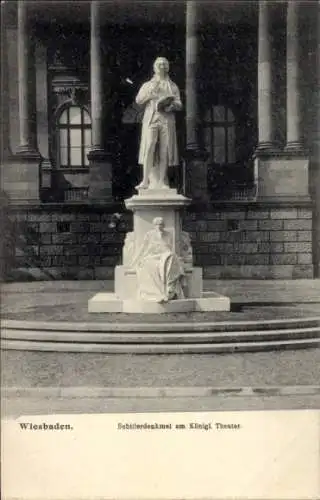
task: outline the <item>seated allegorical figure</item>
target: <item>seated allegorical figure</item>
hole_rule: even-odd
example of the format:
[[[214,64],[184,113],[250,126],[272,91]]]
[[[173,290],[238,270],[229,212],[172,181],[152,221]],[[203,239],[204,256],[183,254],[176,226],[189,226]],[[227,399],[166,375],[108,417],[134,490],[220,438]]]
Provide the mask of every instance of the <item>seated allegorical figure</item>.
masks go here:
[[[179,257],[173,250],[173,246],[172,235],[170,231],[165,230],[164,223],[162,217],[157,217],[153,220],[154,228],[147,232],[142,245],[135,256],[130,266],[136,270],[138,287],[137,296],[138,300],[147,300],[161,303],[184,298],[183,284],[184,274],[184,270],[183,263]]]

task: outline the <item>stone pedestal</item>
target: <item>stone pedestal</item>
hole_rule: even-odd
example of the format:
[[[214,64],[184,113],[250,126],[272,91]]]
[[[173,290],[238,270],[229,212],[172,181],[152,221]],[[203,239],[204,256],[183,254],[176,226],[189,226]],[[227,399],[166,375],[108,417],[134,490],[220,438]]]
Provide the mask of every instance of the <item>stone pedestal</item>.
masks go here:
[[[167,189],[158,190],[152,189],[144,190],[126,201],[126,207],[133,211],[134,229],[132,233],[127,233],[122,255],[122,265],[117,266],[115,270],[115,284],[114,293],[99,293],[89,300],[88,309],[91,313],[106,312],[151,313],[185,312],[200,311],[230,311],[230,299],[214,293],[203,296],[202,283],[202,268],[193,266],[192,249],[188,233],[182,231],[181,218],[181,210],[192,201],[179,193],[174,189]],[[154,228],[153,221],[156,217],[160,217],[164,220],[165,230],[172,233],[173,252],[178,255],[183,263],[185,275],[185,298],[162,303],[139,300],[137,294],[138,287],[137,274],[132,263],[135,248],[140,248],[148,232]]]
[[[89,167],[89,191],[88,195],[90,201],[98,204],[112,201],[112,157],[110,153],[102,150],[93,150],[88,153]]]
[[[40,171],[41,155],[37,151],[33,152],[29,152],[21,153],[10,156],[3,166],[2,177],[2,189],[8,193],[12,203],[29,204],[38,204],[40,199]]]
[[[272,154],[256,154],[255,163],[255,170],[258,183],[258,200],[265,201],[281,200],[292,201],[298,200],[303,201],[310,201],[309,188],[309,158],[304,152],[299,153],[279,152]]]
[[[179,241],[181,230],[181,216],[180,211],[192,201],[180,194],[174,189],[167,189],[154,189],[140,190],[139,195],[135,195],[125,202],[127,208],[133,212],[134,232],[135,240],[137,245],[141,245],[144,237],[147,232],[153,228],[153,221],[155,217],[161,217],[163,218],[166,229],[172,231],[174,236],[174,246],[173,250],[180,255]]]
[[[185,152],[186,163],[185,184],[185,191],[188,196],[191,196],[194,201],[199,201],[204,202],[208,201],[208,159],[209,155],[204,149],[196,148],[187,148]]]

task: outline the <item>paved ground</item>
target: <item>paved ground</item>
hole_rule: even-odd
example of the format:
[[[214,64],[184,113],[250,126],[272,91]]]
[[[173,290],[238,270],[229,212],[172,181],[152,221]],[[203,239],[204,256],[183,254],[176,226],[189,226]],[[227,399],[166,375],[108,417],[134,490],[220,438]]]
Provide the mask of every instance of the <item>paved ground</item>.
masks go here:
[[[87,309],[88,299],[100,290],[111,291],[113,286],[112,281],[47,281],[49,282],[7,283],[2,286],[2,299],[1,310],[3,318],[24,320],[91,321],[119,321],[123,322],[146,321],[168,321],[169,315],[109,314],[88,314]],[[198,321],[260,319],[268,319],[291,317],[301,317],[313,315],[320,316],[320,280],[263,281],[257,280],[237,280],[219,281],[205,280],[204,289],[217,291],[230,297],[234,311],[230,313],[207,313],[175,314],[173,320],[184,321]],[[259,306],[253,308],[254,303]]]
[[[7,351],[2,354],[2,385],[7,386],[37,387],[56,386],[60,387],[73,386],[134,387],[200,386],[233,386],[237,387],[267,385],[320,385],[320,348],[306,350],[212,355],[208,354],[188,355],[111,355],[88,353],[70,353]]]
[[[274,395],[213,395],[209,397],[147,398],[142,395],[118,398],[92,396],[94,390],[100,388],[132,388],[188,387],[199,389],[208,386],[212,387],[311,386],[320,386],[320,349],[212,355],[208,354],[194,355],[108,355],[88,353],[71,353],[8,351],[2,353],[2,385],[10,390],[3,399],[3,410],[5,414],[36,413],[42,412],[161,411],[211,410],[297,408],[320,408],[320,397],[318,393],[292,394],[286,396]],[[228,319],[241,319],[240,315],[258,319],[259,315],[267,320],[275,317],[275,312],[279,317],[313,315],[320,316],[320,280],[270,281],[209,281],[205,282],[205,290],[216,290],[230,296],[233,303],[245,305],[243,313],[232,313]],[[5,284],[2,289],[2,316],[14,319],[83,319],[79,312],[79,303],[85,315],[88,298],[99,290],[112,290],[112,282],[88,282],[41,282]],[[70,388],[69,398],[50,393],[51,388]],[[72,392],[78,388],[88,388],[88,396],[72,397]],[[32,395],[19,393],[19,389],[33,389]],[[252,302],[261,305],[250,310],[246,308]],[[49,392],[40,394],[42,388]],[[273,303],[273,307],[264,307]]]
[[[320,302],[320,279],[306,280],[308,279],[301,279],[297,280],[204,280],[204,290],[209,291],[217,291],[222,294],[229,295],[234,303],[251,303],[255,302],[264,303],[303,303]],[[14,295],[19,293],[19,304],[35,304],[37,298],[45,296],[42,294],[50,294],[54,293],[63,294],[70,292],[78,297],[91,295],[99,291],[113,291],[113,282],[109,280],[105,281],[99,280],[92,281],[89,280],[85,281],[51,281],[29,282],[18,283],[18,282],[2,284],[2,295],[5,305],[9,299],[14,300]],[[59,299],[65,298],[65,294]]]
[[[161,412],[176,412],[227,411],[263,411],[268,410],[320,409],[320,395],[262,396],[247,396],[235,397],[222,395],[212,397],[150,398],[142,397],[120,398],[86,397],[76,398],[68,397],[64,398],[45,396],[47,397],[2,397],[2,418],[16,418],[22,415],[69,414],[86,413],[127,413],[136,412],[140,413]]]
[[[184,322],[193,323],[206,322],[249,321],[260,320],[267,321],[277,319],[319,317],[320,321],[320,304],[304,304],[277,306],[256,306],[252,307],[246,306],[241,307],[241,310],[228,312],[202,312],[180,313],[171,313],[158,315],[150,314],[108,313],[90,314],[87,310],[88,296],[74,303],[69,301],[76,298],[67,296],[64,300],[60,297],[61,303],[55,303],[45,304],[42,296],[38,304],[29,305],[18,311],[16,303],[8,304],[8,306],[3,308],[2,318],[10,320],[31,321],[52,321],[94,323],[125,323],[130,324],[142,322],[145,323],[153,323]],[[55,300],[52,293],[50,299]]]

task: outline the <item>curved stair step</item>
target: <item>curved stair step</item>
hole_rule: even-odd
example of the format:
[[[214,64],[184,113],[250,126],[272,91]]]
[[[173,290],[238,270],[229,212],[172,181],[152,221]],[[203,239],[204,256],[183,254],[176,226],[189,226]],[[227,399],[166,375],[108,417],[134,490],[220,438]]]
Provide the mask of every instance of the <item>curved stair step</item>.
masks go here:
[[[70,342],[88,344],[98,343],[99,344],[159,344],[185,344],[190,343],[194,344],[213,343],[244,342],[248,341],[255,342],[259,340],[270,341],[285,339],[292,340],[301,338],[305,339],[320,338],[320,327],[299,328],[288,329],[244,331],[206,332],[200,331],[196,333],[184,332],[185,333],[151,332],[140,333],[132,332],[106,332],[62,331],[30,330],[10,329],[4,328],[2,332],[2,340],[17,340],[35,342],[49,342],[62,343]]]
[[[82,322],[36,321],[2,320],[1,325],[2,330],[10,329],[29,330],[64,331],[91,332],[128,332],[132,333],[153,332],[158,332],[170,334],[173,332],[219,332],[232,331],[271,330],[275,328],[283,329],[316,327],[320,327],[320,317],[311,317],[307,318],[290,318],[270,320],[217,321],[213,322],[180,322],[176,321],[168,322],[127,322]]]
[[[18,340],[5,340],[3,343],[3,349],[38,351],[75,352],[86,352],[116,354],[176,354],[217,353],[259,351],[306,348],[310,347],[319,347],[320,341],[319,337],[308,339],[293,339],[257,341],[220,343],[182,344],[107,344],[89,343],[67,342],[45,342]]]

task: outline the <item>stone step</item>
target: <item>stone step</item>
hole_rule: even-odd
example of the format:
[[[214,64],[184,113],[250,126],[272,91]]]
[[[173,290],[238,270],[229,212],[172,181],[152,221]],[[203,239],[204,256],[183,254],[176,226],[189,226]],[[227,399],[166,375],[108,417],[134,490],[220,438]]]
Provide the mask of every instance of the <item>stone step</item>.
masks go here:
[[[8,341],[50,342],[65,343],[73,342],[79,344],[90,344],[94,343],[101,344],[119,345],[150,344],[204,344],[209,343],[214,344],[236,342],[240,344],[242,342],[255,342],[261,340],[267,341],[305,339],[320,339],[320,325],[315,327],[268,330],[210,332],[204,332],[200,331],[196,333],[181,332],[180,334],[167,332],[160,333],[150,332],[139,333],[133,332],[116,332],[110,333],[106,331],[105,333],[70,331],[66,332],[57,330],[45,331],[41,329],[37,330],[3,329],[2,334],[2,339]]]
[[[314,347],[320,345],[320,317],[274,319],[270,320],[217,321],[195,322],[196,316],[192,316],[193,322],[180,322],[174,319],[174,314],[171,322],[163,321],[148,323],[142,321],[134,323],[115,321],[128,315],[112,315],[113,321],[108,322],[90,321],[86,322],[32,321],[4,320],[2,324],[2,349],[41,351],[120,353],[152,354],[159,353],[210,353],[266,350],[291,348]]]
[[[95,321],[72,322],[66,321],[31,321],[9,320],[3,319],[1,323],[2,333],[11,330],[17,330],[67,332],[81,332],[114,333],[125,332],[129,334],[141,332],[142,333],[154,333],[158,332],[164,335],[172,335],[172,333],[214,332],[265,331],[277,329],[281,330],[320,327],[320,317],[306,317],[274,319],[231,321],[195,321],[195,316],[192,316],[190,322],[178,321],[174,316],[170,322],[164,320],[151,322],[146,321],[134,322],[134,315],[131,322],[122,322],[120,313],[119,315],[112,315],[115,321],[98,321],[99,315],[95,316]]]
[[[180,354],[213,353],[211,354],[242,352],[267,351],[285,349],[293,349],[319,347],[320,343],[319,334],[316,338],[302,338],[298,339],[266,340],[239,342],[234,341],[222,343],[184,344],[157,344],[153,343],[145,344],[110,344],[67,342],[55,342],[19,340],[4,340],[1,348],[9,350],[48,351],[63,352],[86,352],[116,354]]]

